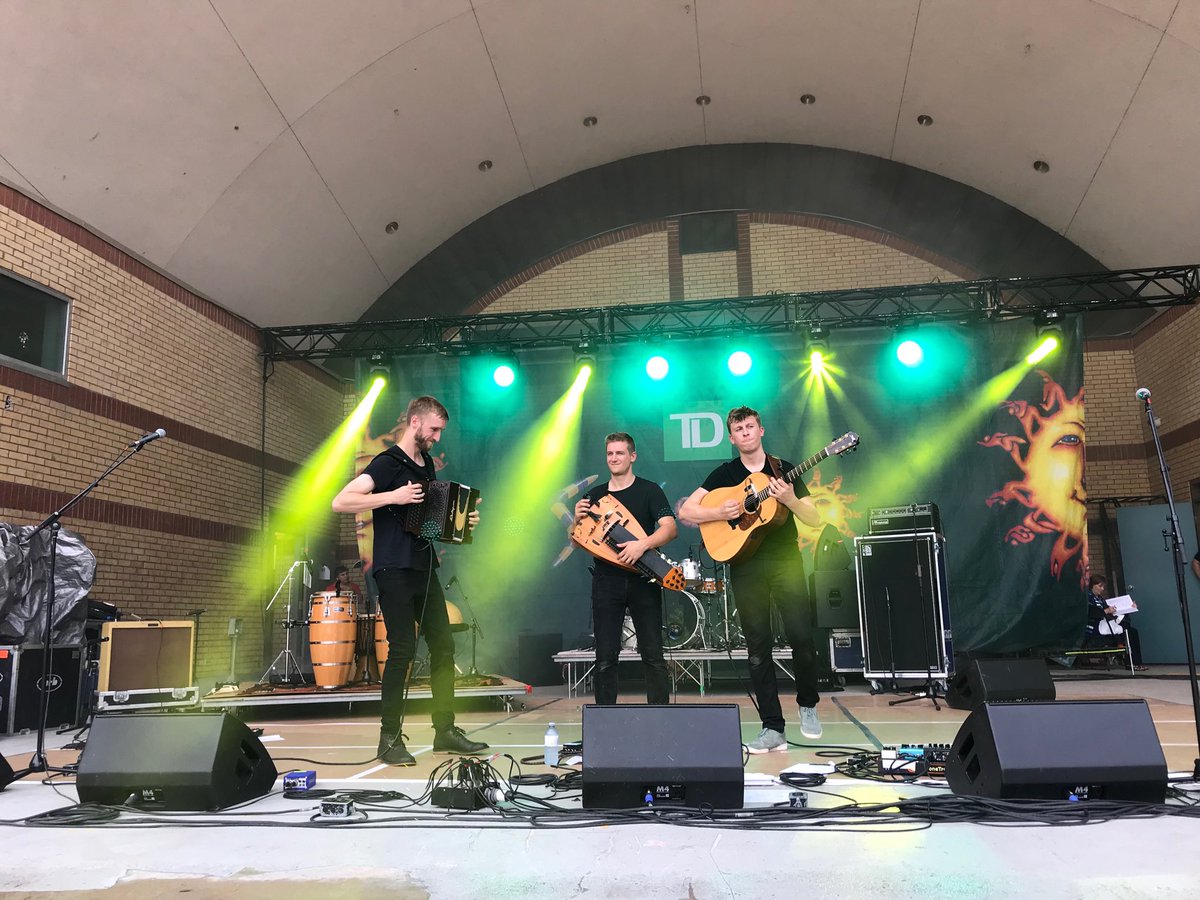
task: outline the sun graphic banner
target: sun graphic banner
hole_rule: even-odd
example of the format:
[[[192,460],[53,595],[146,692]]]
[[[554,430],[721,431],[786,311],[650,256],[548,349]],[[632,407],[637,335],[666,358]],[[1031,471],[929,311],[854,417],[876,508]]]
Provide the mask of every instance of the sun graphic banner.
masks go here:
[[[522,351],[513,386],[501,389],[491,378],[496,361],[488,358],[405,357],[394,362],[392,382],[374,408],[357,469],[403,435],[403,409],[410,397],[430,393],[447,405],[452,419],[432,454],[440,476],[482,490],[481,523],[471,547],[440,548],[443,582],[456,575],[491,641],[479,653],[495,665],[514,665],[520,632],[562,632],[566,644],[590,631],[590,557],[570,545],[566,533],[574,504],[591,486],[607,478],[604,439],[610,432],[629,432],[636,442],[635,474],[659,483],[677,509],[715,466],[734,455],[725,428],[725,412],[745,404],[761,413],[766,451],[796,465],[849,431],[861,436],[858,452],[825,459],[803,478],[823,519],[819,528],[796,526],[798,579],[812,574],[813,550],[824,526],[832,525],[852,548],[854,536],[866,533],[870,508],[932,502],[938,505],[945,537],[953,643],[957,651],[1006,653],[1077,646],[1085,624],[1086,539],[1082,345],[1077,322],[1065,324],[1057,351],[1036,364],[1025,361],[1037,338],[1028,321],[968,327],[929,324],[914,334],[923,354],[917,366],[897,360],[898,334],[881,329],[835,330],[817,370],[799,334],[752,340],[696,340],[652,349],[669,360],[667,377],[652,380],[644,370],[650,347],[599,347],[591,379],[581,388],[569,349]],[[703,559],[699,530],[682,522],[678,538],[662,550],[673,560]],[[735,348],[749,352],[753,365],[744,375],[731,374],[725,362]],[[370,566],[370,517],[364,515],[359,532],[364,561]]]

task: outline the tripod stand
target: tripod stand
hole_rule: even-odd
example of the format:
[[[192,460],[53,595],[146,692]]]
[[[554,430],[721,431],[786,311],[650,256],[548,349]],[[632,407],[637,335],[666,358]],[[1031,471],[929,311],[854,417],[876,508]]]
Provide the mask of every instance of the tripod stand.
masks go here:
[[[464,679],[482,677],[478,669],[476,660],[477,638],[483,638],[482,630],[471,606],[469,599],[458,580],[456,575],[447,583],[447,588],[457,586],[461,598],[466,606],[470,619],[469,628],[471,632],[471,666],[467,673],[459,677]]]
[[[307,617],[298,621],[293,616],[293,603],[295,590],[293,578],[299,566],[303,585],[311,585],[311,576],[308,559],[301,559],[294,562],[288,570],[272,598],[265,608],[264,613],[269,613],[280,595],[287,588],[287,602],[286,617],[281,623],[285,633],[284,647],[276,656],[260,678],[257,683],[264,684],[270,681],[289,685],[305,683],[303,673],[292,647],[292,633],[294,629],[302,627],[307,623]],[[273,675],[281,661],[283,665],[283,675]]]
[[[40,523],[25,539],[29,543],[40,533],[49,529],[49,576],[42,637],[43,655],[42,673],[39,683],[39,709],[36,748],[27,767],[14,774],[14,780],[36,773],[71,773],[73,768],[53,767],[48,764],[45,751],[45,738],[51,686],[54,606],[56,602],[56,574],[58,537],[61,529],[60,520],[72,508],[91,492],[114,471],[151,441],[166,435],[165,430],[159,429],[121,449],[117,457],[100,476]]]

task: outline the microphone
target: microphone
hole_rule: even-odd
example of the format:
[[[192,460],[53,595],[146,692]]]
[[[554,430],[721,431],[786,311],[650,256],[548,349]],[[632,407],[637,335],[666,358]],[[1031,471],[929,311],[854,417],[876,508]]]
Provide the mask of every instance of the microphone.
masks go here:
[[[447,589],[457,583],[457,576],[452,576],[446,584],[445,586]]]
[[[1135,393],[1136,399],[1141,400],[1145,402],[1149,402],[1151,395],[1151,391],[1147,388],[1141,387]]]
[[[166,433],[165,429],[159,428],[154,431],[129,444],[130,449],[138,450],[147,443],[165,437]]]

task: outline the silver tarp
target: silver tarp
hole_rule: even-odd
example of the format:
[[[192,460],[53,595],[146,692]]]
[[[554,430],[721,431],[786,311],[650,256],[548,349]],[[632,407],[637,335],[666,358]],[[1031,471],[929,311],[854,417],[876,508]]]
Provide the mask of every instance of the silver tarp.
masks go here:
[[[48,601],[50,528],[46,529],[31,538],[34,526],[15,526],[0,522],[0,643],[23,644],[42,644],[44,634],[46,605]],[[52,643],[58,645],[77,645],[83,642],[87,607],[83,602],[94,582],[96,559],[79,535],[63,527],[58,538],[55,571],[55,600],[52,616]]]

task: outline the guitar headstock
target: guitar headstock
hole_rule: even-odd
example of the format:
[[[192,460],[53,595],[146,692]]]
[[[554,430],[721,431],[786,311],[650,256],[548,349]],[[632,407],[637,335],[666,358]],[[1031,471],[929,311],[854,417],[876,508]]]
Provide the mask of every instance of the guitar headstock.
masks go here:
[[[856,450],[859,444],[860,440],[859,436],[853,432],[848,432],[843,435],[829,444],[825,449],[827,456],[831,457]]]

